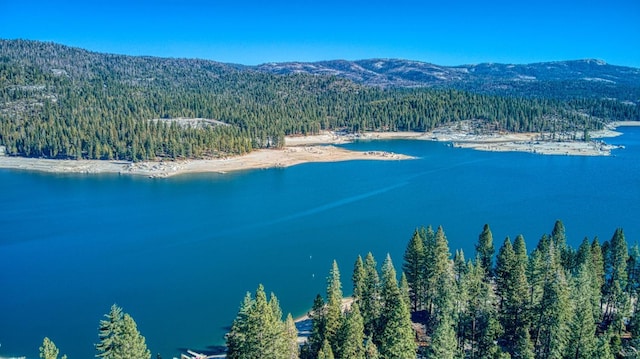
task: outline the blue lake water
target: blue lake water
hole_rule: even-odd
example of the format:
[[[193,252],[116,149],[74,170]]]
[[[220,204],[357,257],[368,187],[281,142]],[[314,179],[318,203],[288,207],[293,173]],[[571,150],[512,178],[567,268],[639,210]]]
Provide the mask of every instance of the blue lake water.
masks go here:
[[[351,273],[356,256],[371,251],[380,264],[388,252],[400,270],[402,255],[414,228],[421,225],[443,225],[452,250],[462,247],[469,258],[484,223],[490,223],[497,248],[506,236],[524,234],[530,249],[544,233],[550,232],[556,219],[563,219],[570,244],[577,246],[585,236],[609,240],[616,227],[623,227],[629,243],[640,240],[640,128],[623,128],[625,135],[608,141],[627,146],[610,157],[547,156],[522,153],[495,153],[453,148],[446,144],[426,141],[382,141],[353,143],[344,147],[361,150],[386,150],[420,157],[410,161],[362,161],[301,165],[285,169],[257,170],[218,175],[206,174],[157,179],[112,175],[56,175],[0,169],[0,357],[25,355],[36,359],[43,337],[49,336],[70,359],[94,358],[100,320],[114,302],[134,317],[153,355],[160,353],[164,359],[178,356],[180,347],[201,350],[224,342],[225,327],[231,323],[246,291],[254,291],[260,282],[277,294],[284,312],[301,315],[311,306],[316,293],[324,293],[326,277],[333,259],[339,262],[346,294],[351,291]]]

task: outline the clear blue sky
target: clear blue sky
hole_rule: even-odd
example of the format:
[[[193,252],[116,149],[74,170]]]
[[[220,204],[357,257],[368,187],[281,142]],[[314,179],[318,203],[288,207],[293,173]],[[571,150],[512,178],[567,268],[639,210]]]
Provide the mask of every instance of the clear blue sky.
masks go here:
[[[467,0],[413,1],[408,0],[364,1],[335,0],[317,1],[244,1],[240,0],[210,1],[191,0],[121,1],[86,0],[81,2],[56,1],[0,0],[0,38],[10,39],[17,38],[51,41],[96,51],[124,54],[198,58],[251,65],[267,62],[327,60],[331,59],[402,58],[451,65],[487,62],[522,63],[589,58],[603,59],[611,64],[640,67],[640,0],[520,0],[498,1]]]

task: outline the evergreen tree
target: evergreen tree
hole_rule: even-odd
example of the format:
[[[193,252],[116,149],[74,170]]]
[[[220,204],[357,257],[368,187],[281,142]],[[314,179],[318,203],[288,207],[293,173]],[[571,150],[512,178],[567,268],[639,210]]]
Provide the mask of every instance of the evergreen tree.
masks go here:
[[[39,355],[41,359],[57,359],[59,353],[59,349],[56,346],[53,341],[52,341],[47,337],[45,337],[42,345],[39,349],[40,353]],[[66,359],[66,355],[62,355],[62,359]]]
[[[100,321],[99,334],[100,341],[96,346],[98,354],[95,356],[106,359],[128,359],[132,358],[141,359],[150,359],[151,354],[146,345],[144,337],[139,333],[136,323],[130,315],[123,312],[121,308],[114,304],[111,308],[109,313],[104,316],[108,319]]]
[[[341,330],[340,350],[338,358],[351,359],[365,359],[364,338],[364,325],[357,301],[352,304],[350,311],[347,314]]]
[[[382,286],[381,297],[383,305],[381,324],[378,330],[380,341],[379,350],[382,358],[415,358],[416,354],[415,334],[412,325],[409,307],[407,302],[401,293],[398,285],[395,268],[389,255],[388,254],[382,267]]]
[[[602,250],[597,237],[595,237],[591,244],[591,260],[593,264],[593,268],[594,290],[595,296],[600,298],[599,303],[595,304],[597,305],[596,311],[594,311],[595,320],[599,321],[602,317],[602,306],[604,305],[602,293],[604,289],[604,284],[605,280],[604,273],[604,262]]]
[[[606,307],[604,316],[607,321],[611,322],[618,334],[622,329],[622,322],[628,303],[628,297],[624,291],[627,285],[627,278],[626,267],[628,256],[628,249],[623,230],[617,228],[610,242],[609,249],[605,258],[605,276],[606,278],[605,287]]]
[[[466,273],[468,268],[466,263],[465,260],[464,252],[460,249],[455,251],[453,259],[454,271],[454,276],[458,282]]]
[[[593,312],[593,301],[592,272],[589,267],[590,262],[585,262],[578,267],[578,272],[574,278],[571,289],[571,297],[574,307],[572,318],[569,324],[569,334],[567,351],[572,359],[586,359],[593,358],[596,347],[595,326],[595,320]]]
[[[433,305],[438,287],[439,278],[450,269],[450,259],[451,255],[449,249],[448,242],[443,229],[440,225],[435,234],[431,236],[428,228],[427,231],[427,246],[425,266],[425,298],[424,302],[427,307],[428,313],[433,313]]]
[[[121,324],[123,316],[122,309],[115,304],[111,306],[110,312],[106,315],[105,314],[106,320],[101,320],[99,326],[99,338],[100,342],[95,346],[98,352],[97,357],[107,359],[118,359],[115,355],[115,351],[118,345],[118,337],[121,332]]]
[[[377,327],[377,323],[380,317],[381,310],[380,295],[380,281],[377,269],[377,265],[373,255],[369,252],[366,257],[364,262],[365,276],[365,284],[363,288],[363,294],[359,304],[364,322],[366,335],[375,335],[375,331]],[[373,340],[377,340],[375,336]]]
[[[479,236],[475,249],[481,265],[486,274],[486,280],[488,281],[492,274],[493,267],[492,263],[492,259],[495,251],[493,241],[492,233],[488,224],[484,224],[483,230]]]
[[[493,290],[493,286],[485,281],[486,276],[482,266],[478,259],[475,264],[469,263],[469,272],[465,279],[464,285],[466,288],[468,301],[466,309],[462,314],[461,321],[462,319],[464,327],[462,333],[463,338],[467,341],[467,345],[464,344],[460,347],[468,347],[472,357],[488,357],[498,354],[498,349],[495,343],[498,337],[501,333],[500,325],[497,318],[496,307],[496,298]]]
[[[571,315],[567,288],[568,286],[562,270],[555,270],[545,284],[544,291],[540,306],[541,317],[538,323],[538,329],[536,339],[536,348],[537,356],[542,359],[561,359],[567,350],[568,334],[568,325]]]
[[[129,314],[125,313],[122,319],[122,328],[118,339],[119,345],[114,348],[114,353],[113,358],[132,359],[132,358],[139,359],[150,359],[151,354],[147,347],[144,336],[141,335],[138,330],[135,322]]]
[[[431,340],[431,344],[429,347],[428,358],[433,359],[453,359],[458,357],[458,348],[454,326],[455,318],[453,304],[453,274],[450,268],[440,274],[437,283],[437,295],[435,298],[435,306],[436,310],[434,318],[435,326]]]
[[[334,359],[334,354],[332,350],[331,346],[327,340],[325,339],[318,353],[317,359]]]
[[[597,345],[593,359],[615,359],[615,357],[612,353],[610,343],[610,336],[608,333],[604,333],[597,341]]]
[[[232,326],[231,330],[227,336],[227,357],[238,359],[270,358],[279,359],[291,358],[292,353],[290,349],[297,341],[297,335],[294,341],[292,333],[288,333],[289,329],[276,315],[281,312],[274,295],[271,303],[268,302],[263,286],[260,284],[255,294],[255,299],[251,300],[250,295],[246,296],[237,317]]]
[[[425,254],[424,239],[420,230],[416,229],[414,232],[412,237],[407,246],[404,257],[403,271],[407,277],[408,284],[410,289],[409,294],[411,302],[411,307],[414,312],[418,311],[422,306],[421,300],[424,296],[424,278]]]
[[[403,271],[403,273],[401,273],[401,278],[399,286],[401,297],[405,302],[405,303],[409,309],[411,305],[410,296],[410,289],[408,283],[407,277],[406,276]]]
[[[517,342],[517,338],[515,337],[518,333],[517,328],[524,327],[526,322],[527,296],[529,287],[526,276],[526,259],[523,260],[513,249],[508,237],[507,237],[498,254],[496,264],[496,291],[499,298],[500,313],[499,318],[500,323],[503,329],[503,334],[501,340],[508,352],[514,354],[514,346]],[[518,244],[520,248],[524,244]],[[519,252],[524,249],[519,248]]]
[[[361,256],[359,254],[355,263],[352,277],[353,287],[353,296],[354,300],[358,300],[358,299],[362,298],[363,293],[365,284],[366,277],[366,273],[364,268],[364,264]]]
[[[227,357],[232,358],[240,358],[244,350],[247,335],[246,330],[248,323],[247,323],[249,311],[253,303],[250,292],[247,292],[241,305],[238,313],[232,324],[230,332],[226,335]]]
[[[531,340],[528,327],[521,326],[517,328],[517,331],[515,335],[515,340],[512,351],[511,356],[514,359],[535,359],[534,351],[534,347]]]
[[[561,264],[563,268],[567,269],[571,269],[573,266],[572,262],[573,258],[573,254],[570,249],[567,245],[566,240],[566,231],[563,223],[561,220],[558,220],[554,223],[554,227],[551,234],[551,241],[554,242],[555,247],[560,254],[559,259]]]
[[[295,359],[299,358],[298,332],[295,323],[291,314],[288,314],[285,323],[285,332],[283,337],[284,347],[284,354],[283,359]]]
[[[325,340],[326,318],[325,316],[326,312],[326,307],[322,297],[319,293],[315,299],[309,316],[312,322],[312,329],[307,345],[303,347],[303,353],[301,353],[301,357],[306,358],[316,358]]]
[[[337,334],[342,324],[342,298],[343,300],[342,288],[339,269],[336,261],[334,259],[332,266],[332,268],[327,279],[327,302],[325,318],[326,319],[325,330],[325,337],[329,342],[335,355],[337,352],[337,346],[338,342],[337,338]]]
[[[629,297],[637,297],[640,291],[640,247],[637,242],[629,249],[629,256],[627,262],[627,286],[626,291]]]

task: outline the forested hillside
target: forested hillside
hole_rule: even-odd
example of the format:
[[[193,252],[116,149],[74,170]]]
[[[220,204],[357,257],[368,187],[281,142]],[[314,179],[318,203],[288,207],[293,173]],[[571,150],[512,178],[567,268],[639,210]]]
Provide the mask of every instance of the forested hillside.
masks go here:
[[[213,61],[126,56],[95,53],[51,43],[17,40],[0,40],[0,143],[9,155],[52,158],[141,160],[214,157],[231,154],[242,154],[258,148],[282,147],[285,135],[317,133],[322,130],[426,131],[439,125],[467,119],[481,119],[492,129],[512,131],[553,131],[599,129],[609,120],[640,120],[638,105],[613,100],[532,98],[486,95],[455,90],[441,90],[369,87],[336,77],[305,74],[278,75],[261,72],[249,67],[217,63]],[[220,121],[201,121],[194,125],[172,120],[179,118],[196,118]]]

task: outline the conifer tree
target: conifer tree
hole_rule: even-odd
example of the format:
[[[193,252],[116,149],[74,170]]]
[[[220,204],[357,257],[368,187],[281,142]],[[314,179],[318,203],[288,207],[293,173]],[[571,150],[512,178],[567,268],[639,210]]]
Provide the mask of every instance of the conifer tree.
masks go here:
[[[453,304],[453,275],[451,269],[447,269],[439,275],[437,283],[437,295],[434,299],[435,313],[434,317],[435,327],[432,335],[428,353],[428,358],[433,359],[453,359],[458,357],[458,348],[454,326],[454,322],[455,318]]]
[[[488,224],[485,224],[482,231],[479,236],[478,241],[475,248],[480,264],[485,272],[487,281],[492,275],[493,268],[492,261],[493,256],[495,251],[493,241],[492,233]]]
[[[361,298],[364,290],[365,283],[366,277],[366,273],[364,268],[364,264],[361,256],[359,254],[355,263],[352,277],[353,287],[353,297],[355,301]]]
[[[618,334],[622,329],[622,319],[628,304],[628,298],[624,290],[627,284],[627,278],[626,267],[628,256],[628,249],[623,230],[619,228],[614,233],[609,245],[609,249],[605,258],[605,276],[606,280],[605,285],[605,290],[606,304],[604,316],[613,325]]]
[[[464,252],[460,249],[459,249],[455,251],[453,259],[454,279],[455,277],[457,281],[465,275],[468,268],[466,263],[465,260]]]
[[[57,359],[59,353],[59,349],[58,349],[53,341],[52,341],[47,337],[46,336],[43,340],[43,344],[42,345],[39,349],[40,353],[39,355],[41,359]],[[67,357],[68,356],[64,355],[63,354],[62,359],[66,359]]]
[[[513,243],[513,247],[514,253],[516,256],[517,261],[526,267],[528,260],[526,245],[524,238],[522,235],[518,235],[514,241]]]
[[[239,311],[234,320],[230,332],[226,335],[227,356],[230,358],[239,358],[244,349],[246,338],[246,330],[249,311],[253,303],[250,292],[247,292],[240,307]]]
[[[272,301],[268,302],[263,286],[259,285],[253,300],[247,295],[227,337],[227,357],[233,359],[256,359],[260,358],[289,359],[292,354],[290,350],[297,340],[297,336],[293,341],[293,335],[288,332],[291,328],[286,326],[276,315],[281,312],[276,298],[272,294]]]
[[[539,319],[536,340],[536,348],[537,356],[542,359],[561,359],[566,351],[568,339],[568,323],[571,316],[566,279],[562,270],[556,270],[550,274],[550,278],[545,283],[544,291],[540,306],[541,317]]]
[[[325,339],[327,339],[335,355],[337,347],[338,342],[337,338],[337,334],[342,324],[342,298],[343,300],[342,288],[339,269],[336,261],[334,259],[332,266],[332,268],[327,279],[327,301],[325,318],[326,322],[325,327]]]
[[[615,359],[615,357],[612,353],[610,343],[610,333],[604,333],[599,339],[598,337],[596,349],[593,358],[596,359]]]
[[[318,294],[314,301],[312,309],[309,314],[309,316],[312,322],[312,327],[311,334],[306,345],[303,348],[303,352],[301,353],[301,357],[306,358],[316,358],[325,340],[325,336],[326,320],[325,316],[326,308],[322,295]]]
[[[341,331],[340,349],[338,357],[346,359],[365,359],[364,338],[364,323],[357,302],[354,302],[346,316]]]
[[[318,354],[317,358],[320,359],[333,359],[335,358],[331,346],[327,340],[325,339],[323,342]]]
[[[569,326],[570,333],[569,334],[567,351],[572,359],[588,359],[593,357],[596,348],[595,325],[595,320],[593,312],[593,300],[592,273],[590,268],[589,257],[586,262],[581,264],[576,275],[573,279],[571,295],[574,310]]]
[[[130,315],[122,312],[121,308],[114,304],[111,308],[110,313],[105,315],[107,320],[100,320],[99,336],[100,342],[96,346],[98,354],[95,356],[106,359],[127,359],[131,358],[142,359],[150,359],[151,354],[146,345],[144,337],[139,333],[136,323]]]
[[[359,305],[364,321],[366,335],[374,335],[377,327],[377,323],[380,317],[381,310],[380,295],[380,281],[377,269],[377,265],[373,255],[369,252],[366,257],[364,262],[365,276],[365,284],[363,288],[363,294]]]
[[[636,242],[629,250],[629,256],[627,262],[627,286],[626,293],[631,297],[637,297],[640,291],[640,246]]]
[[[284,347],[284,354],[283,359],[295,359],[299,358],[298,332],[295,323],[291,314],[288,314],[285,323],[285,332],[283,337]]]
[[[404,257],[403,271],[407,277],[407,279],[410,290],[409,294],[411,302],[412,311],[416,312],[421,308],[422,304],[421,300],[424,295],[424,277],[425,255],[425,250],[424,246],[425,238],[422,237],[420,230],[416,229],[414,232],[412,237],[407,246]]]
[[[513,359],[535,359],[534,348],[530,336],[528,327],[522,326],[517,328],[517,331],[515,335],[515,341],[513,345],[513,349],[511,355]]]
[[[573,254],[570,249],[567,245],[566,240],[566,231],[563,223],[561,220],[557,220],[554,224],[554,227],[551,234],[551,241],[554,242],[555,247],[559,254],[559,261],[563,268],[568,269],[573,269]]]
[[[405,302],[405,303],[409,309],[410,308],[411,304],[409,293],[410,289],[408,283],[406,275],[404,273],[401,273],[401,278],[399,286],[400,293],[401,297]]]
[[[508,237],[507,237],[498,254],[496,264],[496,291],[499,298],[499,320],[503,330],[503,334],[501,340],[508,352],[513,353],[514,346],[517,342],[517,328],[525,326],[526,320],[527,294],[529,286],[527,281],[525,268],[526,264],[515,252],[512,247]],[[518,244],[519,247],[524,244]]]
[[[136,324],[132,317],[129,314],[125,313],[122,320],[122,329],[117,341],[121,344],[114,349],[116,349],[113,356],[115,358],[130,359],[128,358],[150,359],[151,354],[147,347],[144,337],[139,332]]]
[[[425,265],[425,283],[426,289],[424,302],[429,313],[433,313],[433,302],[435,299],[439,278],[450,269],[450,259],[451,255],[449,249],[448,242],[443,229],[440,225],[433,236],[429,236],[429,230],[427,230],[427,239],[433,237],[431,244],[426,247],[430,249],[427,253]]]
[[[382,267],[382,280],[381,299],[383,307],[379,324],[377,331],[380,343],[378,347],[382,358],[400,358],[415,357],[415,353],[416,349],[414,340],[415,334],[412,327],[410,312],[407,299],[403,296],[398,285],[395,268],[389,255],[387,255]]]

